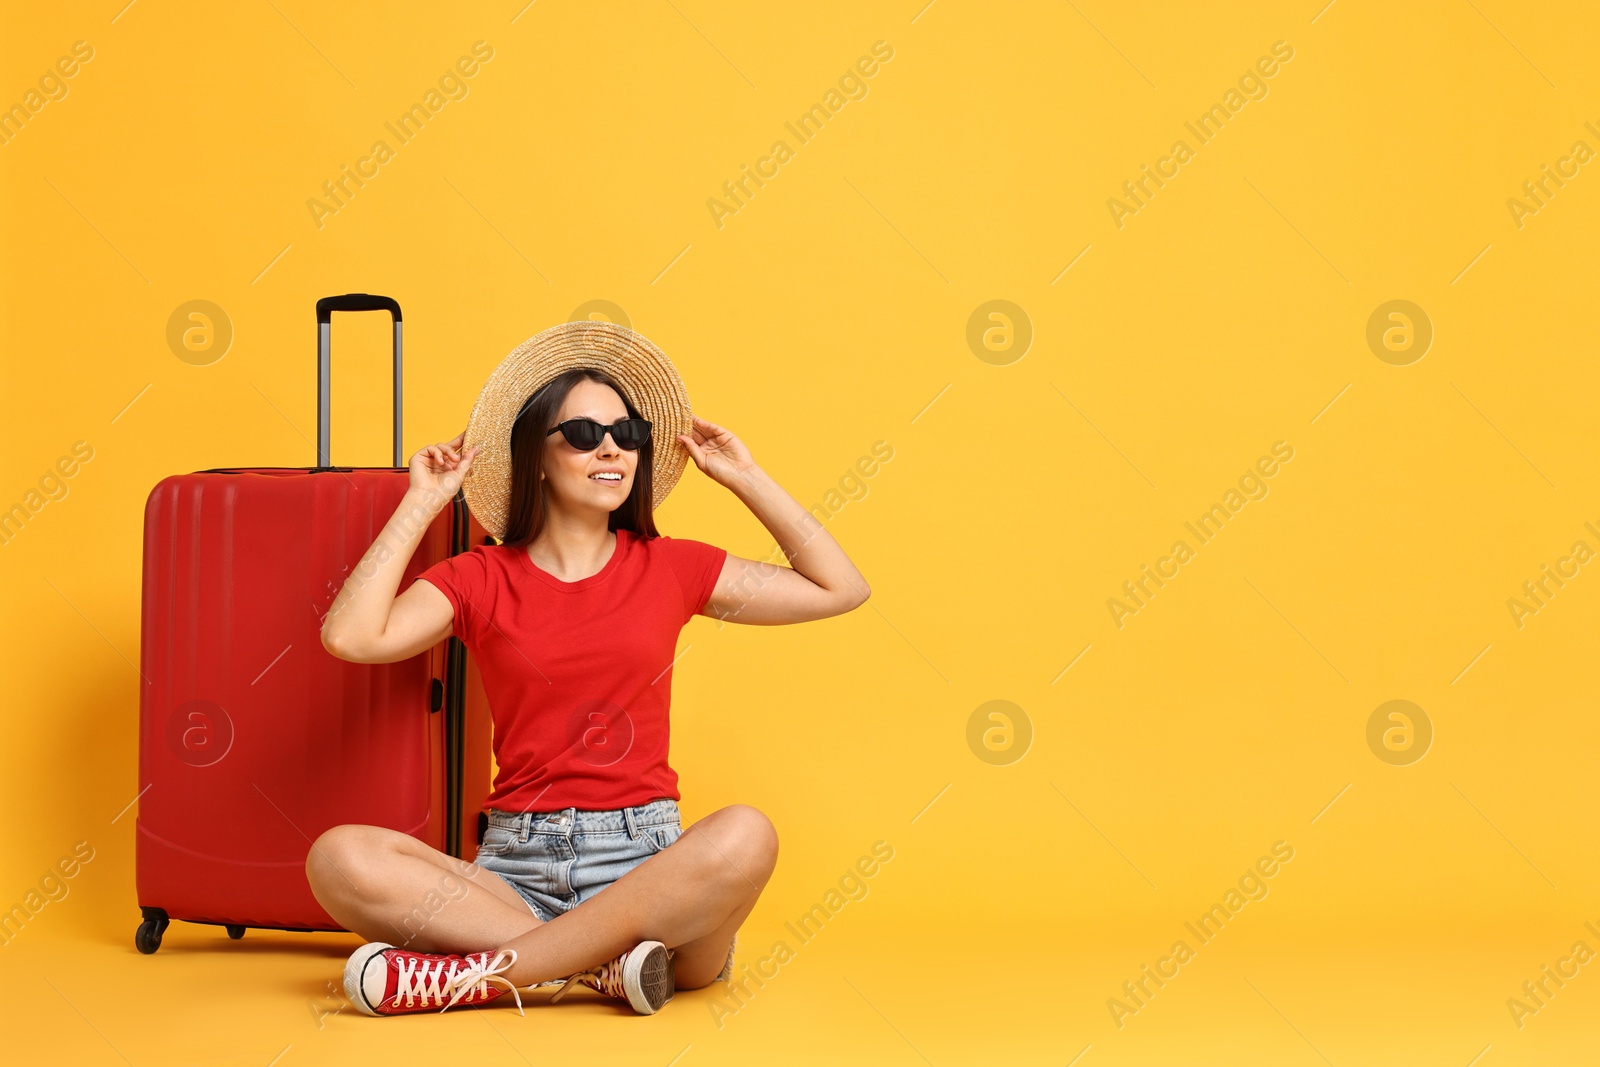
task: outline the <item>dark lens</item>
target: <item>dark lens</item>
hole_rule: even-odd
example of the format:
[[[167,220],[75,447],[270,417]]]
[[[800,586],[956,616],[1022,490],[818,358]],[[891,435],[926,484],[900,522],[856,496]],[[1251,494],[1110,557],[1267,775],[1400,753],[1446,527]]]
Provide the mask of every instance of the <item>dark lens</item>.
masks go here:
[[[639,449],[649,436],[650,424],[646,419],[623,419],[612,426],[613,438],[622,449],[631,451]]]
[[[585,419],[566,420],[562,425],[563,434],[573,447],[582,451],[594,450],[602,440],[604,428],[594,421]]]

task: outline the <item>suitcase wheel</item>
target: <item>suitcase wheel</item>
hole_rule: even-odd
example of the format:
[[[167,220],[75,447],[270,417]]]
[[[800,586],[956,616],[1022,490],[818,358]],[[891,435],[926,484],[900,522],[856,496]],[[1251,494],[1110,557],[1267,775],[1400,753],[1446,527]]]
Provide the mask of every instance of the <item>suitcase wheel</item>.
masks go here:
[[[227,925],[226,928],[229,938],[236,940],[241,939],[244,935],[246,927],[242,925]]]
[[[138,951],[143,954],[153,954],[160,946],[164,932],[169,924],[169,917],[163,908],[140,906],[143,919],[136,931],[135,941]]]
[[[163,932],[162,927],[166,924],[161,924],[154,920],[146,920],[141,922],[136,931],[135,943],[138,951],[144,954],[154,954],[160,946]]]

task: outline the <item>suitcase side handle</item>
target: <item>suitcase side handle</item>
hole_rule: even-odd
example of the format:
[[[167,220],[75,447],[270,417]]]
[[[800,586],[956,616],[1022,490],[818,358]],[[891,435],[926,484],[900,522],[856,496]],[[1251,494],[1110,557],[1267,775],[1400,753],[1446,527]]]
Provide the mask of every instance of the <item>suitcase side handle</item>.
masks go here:
[[[405,467],[402,449],[402,315],[398,302],[389,297],[359,292],[321,298],[316,303],[318,330],[318,416],[317,469],[329,469],[331,367],[330,362],[331,312],[336,311],[387,311],[391,314],[393,330],[393,467]]]

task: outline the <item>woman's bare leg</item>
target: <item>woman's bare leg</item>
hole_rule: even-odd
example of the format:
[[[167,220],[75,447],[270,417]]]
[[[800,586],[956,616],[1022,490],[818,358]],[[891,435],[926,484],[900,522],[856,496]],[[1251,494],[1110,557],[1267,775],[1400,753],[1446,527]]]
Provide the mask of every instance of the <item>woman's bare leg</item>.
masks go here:
[[[346,929],[367,938],[415,951],[462,954],[480,951],[541,924],[514,888],[493,872],[434,849],[407,834],[387,828],[357,824],[341,824],[320,835],[308,853],[306,871],[314,895],[327,912]]]
[[[504,976],[519,987],[566,976],[614,958],[643,940],[657,940],[674,950],[675,981],[679,988],[697,988],[710,983],[724,963],[732,936],[749,912],[774,870],[778,845],[776,832],[767,817],[751,806],[735,805],[719,809],[690,826],[671,846],[654,855],[574,909],[496,944],[517,951],[517,961]]]
[[[777,835],[769,820],[755,808],[733,804],[694,822],[668,849],[654,855],[574,909],[545,924],[535,917],[517,892],[495,873],[435,850],[405,833],[352,823],[334,827],[316,839],[307,858],[307,874],[316,899],[343,927],[366,938],[418,951],[468,954],[496,946],[514,948],[519,958],[504,976],[519,988],[570,975],[614,958],[643,940],[657,940],[674,950],[675,985],[684,990],[711,983],[726,959],[732,936],[749,914],[776,865]]]

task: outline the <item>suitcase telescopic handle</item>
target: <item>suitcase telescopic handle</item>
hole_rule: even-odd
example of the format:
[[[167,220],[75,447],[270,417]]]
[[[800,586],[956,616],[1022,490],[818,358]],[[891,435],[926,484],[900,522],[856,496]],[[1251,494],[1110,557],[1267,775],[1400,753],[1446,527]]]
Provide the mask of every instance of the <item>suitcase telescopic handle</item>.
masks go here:
[[[393,329],[393,465],[398,468],[405,465],[402,449],[402,315],[398,302],[390,297],[361,293],[352,293],[319,299],[316,305],[318,328],[318,468],[331,467],[329,455],[331,370],[330,363],[330,338],[331,314],[335,311],[387,311],[391,314]]]

